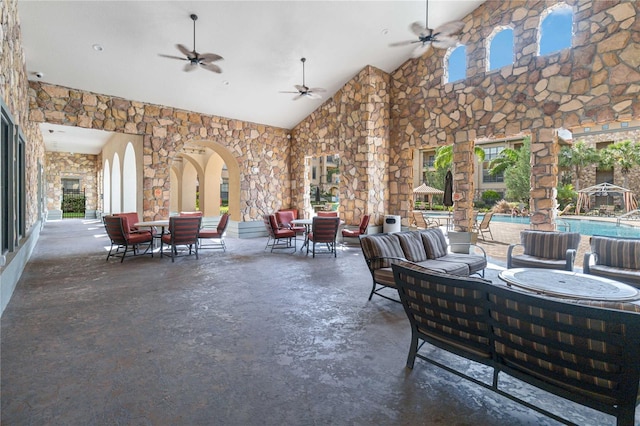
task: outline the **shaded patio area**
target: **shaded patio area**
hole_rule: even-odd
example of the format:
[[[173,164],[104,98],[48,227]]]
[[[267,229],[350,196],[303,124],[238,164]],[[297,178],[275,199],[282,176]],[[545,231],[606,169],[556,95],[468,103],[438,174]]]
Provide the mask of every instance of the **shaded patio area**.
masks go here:
[[[337,260],[330,256],[307,257],[304,253],[270,253],[263,250],[266,239],[227,239],[228,252],[203,252],[199,261],[192,256],[175,260],[145,257],[105,262],[107,241],[100,221],[71,220],[47,223],[33,255],[2,318],[2,417],[7,424],[289,424],[414,424],[553,425],[553,421],[425,363],[417,363],[413,371],[404,369],[411,331],[401,305],[377,298],[367,302],[371,279],[359,247],[351,245],[339,250]],[[570,413],[573,420],[582,425],[614,424],[612,418],[543,394],[515,382],[512,390],[547,402],[556,412]],[[443,353],[443,361],[483,377],[487,375],[484,369]],[[487,277],[497,283],[497,261],[488,270]]]

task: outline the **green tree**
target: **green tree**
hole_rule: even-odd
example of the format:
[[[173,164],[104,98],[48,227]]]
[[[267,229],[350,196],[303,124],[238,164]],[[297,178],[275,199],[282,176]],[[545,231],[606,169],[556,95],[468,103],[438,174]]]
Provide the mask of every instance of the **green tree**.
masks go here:
[[[446,145],[446,146],[437,147],[434,160],[434,166],[436,170],[445,169],[449,169],[453,162],[453,145]],[[482,147],[474,146],[474,152],[480,161],[484,161],[485,155],[484,149],[480,148]]]
[[[507,199],[528,203],[530,196],[530,177],[531,173],[530,158],[530,138],[525,138],[521,147],[517,150],[513,150],[517,155],[516,161],[509,167],[504,170],[505,184],[507,188],[506,195]]]
[[[628,175],[633,167],[640,165],[640,145],[629,140],[614,143],[602,150],[600,154],[601,156],[600,167],[607,169],[611,169],[615,166],[620,170],[623,176],[623,186],[628,188]]]
[[[574,187],[577,192],[580,188],[580,178],[582,170],[586,167],[600,163],[600,155],[595,148],[587,146],[584,141],[579,141],[571,146],[565,146],[561,148],[559,155],[559,166],[561,169],[570,170],[574,181]]]

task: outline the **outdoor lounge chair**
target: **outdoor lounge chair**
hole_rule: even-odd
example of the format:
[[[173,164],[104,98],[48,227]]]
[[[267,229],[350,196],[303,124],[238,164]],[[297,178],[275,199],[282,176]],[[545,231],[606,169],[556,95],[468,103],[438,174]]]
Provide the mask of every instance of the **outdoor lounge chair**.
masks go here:
[[[545,231],[523,230],[520,235],[521,237],[521,243],[517,244],[512,244],[508,247],[507,254],[507,268],[539,268],[556,269],[572,271],[574,264],[577,249],[580,241],[581,235],[575,232],[565,232]],[[521,246],[524,250],[524,254],[515,254],[514,249]]]
[[[311,244],[312,246],[313,257],[315,257],[316,251],[316,244],[325,243],[330,253],[334,253],[334,257],[337,257],[336,242],[337,232],[340,225],[340,219],[337,217],[314,217],[313,219],[311,232],[307,235],[307,255]]]
[[[344,241],[344,238],[356,238],[360,236],[366,234],[368,225],[370,220],[370,215],[366,214],[368,215],[363,215],[361,221],[357,230],[343,229],[341,233]]]
[[[268,233],[268,240],[264,250],[271,246],[271,253],[275,249],[291,248],[292,246],[291,241],[294,241],[293,247],[295,253],[296,247],[296,232],[290,229],[279,229],[275,214],[271,214],[269,215],[264,215],[263,220]]]
[[[418,229],[425,229],[439,227],[440,225],[438,221],[425,218],[421,211],[412,212],[413,218],[415,225]]]
[[[216,229],[211,229],[201,228],[198,235],[200,247],[200,249],[221,249],[226,252],[226,245],[224,239],[225,232],[228,224],[229,214],[225,212],[221,217]],[[205,240],[209,240],[208,244],[204,243]]]
[[[177,246],[182,245],[187,246],[189,251],[189,256],[194,250],[196,259],[199,259],[198,254],[198,238],[202,217],[200,216],[174,216],[169,218],[169,233],[161,236],[161,258],[163,255],[163,250],[164,244],[168,244],[170,247],[172,262],[174,262],[177,255]]]
[[[149,250],[153,247],[153,237],[150,231],[136,232],[131,232],[127,217],[123,215],[110,215],[103,218],[105,229],[111,241],[111,245],[106,260],[108,260],[110,256],[121,257],[121,262],[123,262],[127,252],[132,252],[134,256],[138,254],[138,246],[141,244],[147,244],[144,252],[139,254],[145,254],[149,252],[153,257],[153,250]],[[112,250],[116,248],[115,252]]]
[[[493,241],[492,233],[490,227],[490,222],[495,212],[487,212],[480,223],[474,222],[474,229],[481,235],[483,240],[486,240],[484,235],[487,231]]]

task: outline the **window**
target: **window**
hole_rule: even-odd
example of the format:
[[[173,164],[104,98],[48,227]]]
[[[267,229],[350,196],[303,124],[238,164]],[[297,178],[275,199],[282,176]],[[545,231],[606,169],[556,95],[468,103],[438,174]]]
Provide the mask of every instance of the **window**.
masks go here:
[[[423,168],[429,169],[434,168],[435,159],[435,155],[433,154],[423,153]]]
[[[495,183],[504,182],[504,177],[503,173],[499,173],[495,175],[489,174],[489,165],[492,160],[498,157],[499,153],[505,148],[502,146],[492,147],[484,148],[485,156],[484,161],[482,165],[482,181],[485,183]]]
[[[563,49],[571,47],[573,19],[573,12],[571,7],[565,4],[558,4],[548,9],[542,14],[540,27],[538,32],[539,42],[538,46],[539,50],[539,55],[544,55],[556,52]]]
[[[5,104],[0,101],[0,114],[1,118],[0,131],[0,187],[1,191],[0,206],[0,255],[15,250],[19,243],[20,238],[25,235],[26,227],[26,201],[25,144],[24,137],[15,124]]]
[[[499,27],[494,30],[494,34],[489,37],[489,42],[487,62],[487,70],[489,71],[496,70],[514,63],[514,44],[513,29],[506,27]]]
[[[445,57],[445,71],[444,75],[445,83],[448,83],[464,79],[466,78],[466,46],[460,45],[449,51]]]

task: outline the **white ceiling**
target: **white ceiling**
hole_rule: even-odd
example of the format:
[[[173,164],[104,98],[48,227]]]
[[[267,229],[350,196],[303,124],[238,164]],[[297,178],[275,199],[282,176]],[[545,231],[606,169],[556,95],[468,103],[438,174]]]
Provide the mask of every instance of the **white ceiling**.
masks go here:
[[[42,73],[41,81],[138,101],[170,106],[202,113],[287,128],[293,127],[322,104],[323,100],[303,99],[292,101],[295,95],[278,93],[294,89],[294,84],[302,84],[301,57],[306,57],[306,85],[326,89],[325,99],[330,97],[368,64],[391,73],[410,57],[413,46],[389,47],[389,43],[417,38],[408,30],[409,23],[425,20],[425,1],[419,1],[118,1],[41,1],[21,0],[18,5],[29,79],[38,80],[36,73]],[[191,49],[193,42],[193,24],[189,16],[192,12],[198,15],[196,26],[196,50],[200,53],[217,53],[225,58],[218,63],[223,70],[221,75],[200,68],[188,73],[182,70],[185,62],[162,57],[158,54],[180,55],[174,44],[180,43]],[[481,4],[483,0],[430,0],[429,5],[429,26],[433,28],[447,21],[461,19]],[[43,135],[48,149],[52,150],[52,137],[57,136],[58,146],[63,146],[64,133],[44,131]],[[93,49],[94,43],[103,46],[101,53]]]

